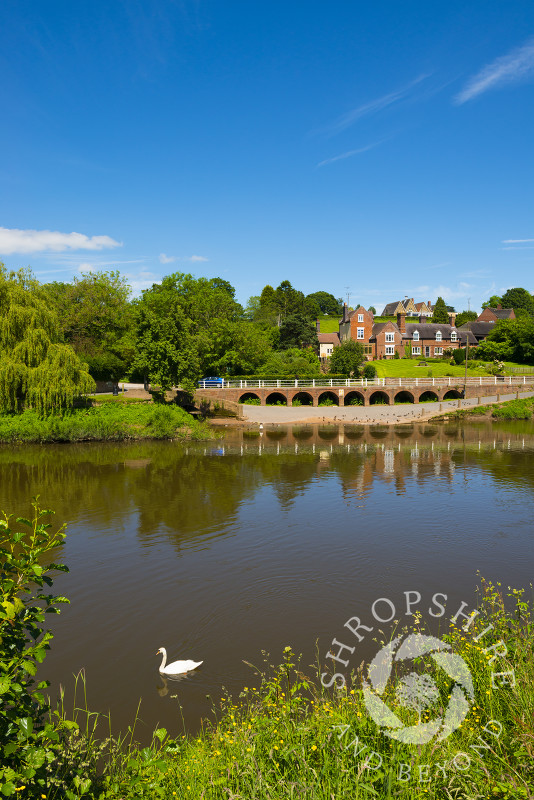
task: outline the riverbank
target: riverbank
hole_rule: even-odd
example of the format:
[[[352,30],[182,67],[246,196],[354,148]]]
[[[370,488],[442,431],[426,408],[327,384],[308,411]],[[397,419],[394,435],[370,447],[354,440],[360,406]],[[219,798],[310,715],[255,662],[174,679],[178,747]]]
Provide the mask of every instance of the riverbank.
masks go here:
[[[428,420],[465,410],[476,410],[481,404],[478,398],[411,404],[356,406],[327,406],[323,407],[301,406],[296,407],[243,405],[243,424],[281,424],[294,423],[303,424],[326,423],[343,423],[367,425],[394,425]],[[530,391],[525,393],[516,392],[505,395],[484,398],[484,408],[493,405],[501,405],[519,398],[520,401],[534,396],[534,392]]]
[[[48,443],[94,441],[121,441],[151,439],[204,440],[214,439],[214,433],[206,423],[200,422],[178,406],[120,400],[112,402],[105,402],[97,406],[41,417],[34,410],[27,410],[20,414],[0,414],[0,443]]]

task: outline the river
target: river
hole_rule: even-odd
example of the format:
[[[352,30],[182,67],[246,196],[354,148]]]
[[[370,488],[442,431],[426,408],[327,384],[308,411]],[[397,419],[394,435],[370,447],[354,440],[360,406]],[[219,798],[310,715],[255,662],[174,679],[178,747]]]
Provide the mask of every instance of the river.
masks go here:
[[[28,516],[31,496],[39,494],[44,505],[55,510],[57,522],[68,522],[67,540],[55,558],[69,564],[70,574],[58,574],[53,588],[72,600],[52,622],[56,638],[41,671],[50,680],[53,697],[61,684],[70,699],[74,674],[84,668],[90,708],[111,714],[114,729],[125,729],[132,721],[141,698],[139,736],[145,739],[158,722],[174,733],[197,729],[201,718],[210,714],[211,698],[217,702],[224,687],[235,695],[258,680],[244,660],[261,666],[264,650],[277,663],[286,644],[303,655],[303,665],[312,663],[317,643],[322,656],[352,614],[364,617],[374,599],[386,596],[400,609],[405,591],[418,591],[427,605],[435,592],[446,593],[452,606],[463,600],[474,605],[477,572],[506,586],[529,587],[533,573],[534,426],[527,422],[481,423],[382,427],[291,426],[263,431],[231,430],[215,442],[182,444],[167,442],[4,447],[0,448],[0,509]],[[205,661],[201,668],[180,682],[161,681],[155,651],[165,645],[171,660],[186,658]]]

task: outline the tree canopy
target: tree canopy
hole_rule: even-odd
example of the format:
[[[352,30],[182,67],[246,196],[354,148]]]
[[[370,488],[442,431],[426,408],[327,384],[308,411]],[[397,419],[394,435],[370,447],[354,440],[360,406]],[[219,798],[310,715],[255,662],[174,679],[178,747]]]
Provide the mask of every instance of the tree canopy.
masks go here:
[[[523,311],[533,318],[534,314],[534,298],[525,288],[512,288],[507,290],[501,299],[501,304],[503,308],[513,308],[517,316],[517,311]]]
[[[348,377],[353,376],[358,376],[364,357],[363,346],[359,343],[353,340],[349,339],[334,347],[329,364],[329,371],[334,374],[341,374]]]
[[[507,360],[514,361],[518,363],[534,364],[534,319],[527,316],[512,320],[498,320],[486,340],[480,343],[477,349],[477,358]]]
[[[70,406],[75,397],[94,390],[95,384],[87,370],[87,365],[81,361],[70,345],[61,342],[61,330],[58,318],[50,306],[49,298],[29,271],[9,272],[0,264],[0,412],[19,412],[29,406],[44,414]]]
[[[467,310],[458,313],[456,317],[455,322],[456,327],[460,326],[470,321],[474,321],[478,318],[478,314],[474,311]]]
[[[321,314],[335,315],[340,314],[342,310],[342,302],[334,297],[332,294],[325,291],[320,291],[307,295],[306,300],[315,302],[319,307]]]
[[[434,310],[432,318],[432,323],[448,324],[449,320],[449,314],[444,299],[440,296],[438,298],[434,307]]]
[[[289,315],[284,318],[280,326],[279,349],[287,349],[295,347],[311,347],[318,350],[318,342],[316,325],[299,314],[295,313]]]

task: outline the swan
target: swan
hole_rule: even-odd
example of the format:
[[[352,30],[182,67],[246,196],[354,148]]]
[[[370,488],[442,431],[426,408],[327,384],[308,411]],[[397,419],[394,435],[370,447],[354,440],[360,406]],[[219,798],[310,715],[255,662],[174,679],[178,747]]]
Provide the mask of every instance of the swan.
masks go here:
[[[166,648],[161,647],[156,654],[162,654],[162,661],[159,668],[160,674],[169,675],[176,675],[185,673],[194,669],[201,665],[203,661],[199,662],[195,662],[191,660],[176,661],[166,666],[167,656]]]

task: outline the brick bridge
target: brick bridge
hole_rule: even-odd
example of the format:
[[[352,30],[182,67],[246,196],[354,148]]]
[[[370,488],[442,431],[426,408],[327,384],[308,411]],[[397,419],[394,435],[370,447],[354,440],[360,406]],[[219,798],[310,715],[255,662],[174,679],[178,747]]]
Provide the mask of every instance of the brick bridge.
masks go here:
[[[348,379],[344,381],[335,380],[255,381],[224,381],[224,387],[206,387],[197,389],[195,396],[197,403],[229,401],[229,405],[242,403],[248,400],[259,400],[261,405],[291,405],[297,399],[301,405],[317,406],[328,399],[338,406],[408,403],[417,403],[429,401],[442,401],[463,398],[479,398],[534,389],[534,375],[518,377],[492,377],[468,378],[466,387],[458,378],[428,378],[424,379],[388,378],[371,381]]]

